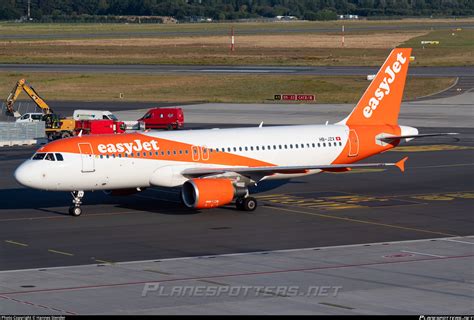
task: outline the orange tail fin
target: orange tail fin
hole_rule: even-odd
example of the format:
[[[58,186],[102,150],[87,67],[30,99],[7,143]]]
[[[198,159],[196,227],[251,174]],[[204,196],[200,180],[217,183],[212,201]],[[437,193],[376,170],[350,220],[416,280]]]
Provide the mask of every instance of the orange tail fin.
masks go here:
[[[350,125],[396,125],[398,122],[398,117],[405,84],[411,50],[411,48],[397,48],[392,50],[388,57],[350,115],[340,123]]]

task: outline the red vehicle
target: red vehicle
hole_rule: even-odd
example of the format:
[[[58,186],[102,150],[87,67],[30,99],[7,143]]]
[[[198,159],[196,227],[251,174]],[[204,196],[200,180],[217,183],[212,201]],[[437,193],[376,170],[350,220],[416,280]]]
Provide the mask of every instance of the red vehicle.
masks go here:
[[[183,112],[181,108],[155,108],[150,110],[141,118],[137,120],[140,122],[144,122],[144,129],[157,129],[164,128],[170,130],[177,129],[183,127],[184,123],[184,116]]]
[[[82,134],[86,135],[87,134],[102,134],[121,133],[125,132],[125,126],[124,122],[111,120],[77,120],[75,128],[75,134],[78,135],[82,129]]]

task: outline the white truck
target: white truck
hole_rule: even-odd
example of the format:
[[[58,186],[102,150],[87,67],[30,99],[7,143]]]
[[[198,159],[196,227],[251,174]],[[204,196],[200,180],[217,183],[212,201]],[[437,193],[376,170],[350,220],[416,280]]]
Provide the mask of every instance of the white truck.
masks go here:
[[[111,120],[118,121],[117,117],[112,113],[110,111],[92,110],[75,110],[73,114],[73,119],[76,120]]]
[[[17,123],[21,123],[34,122],[42,121],[44,114],[42,113],[26,113],[22,115],[18,118],[16,120]]]

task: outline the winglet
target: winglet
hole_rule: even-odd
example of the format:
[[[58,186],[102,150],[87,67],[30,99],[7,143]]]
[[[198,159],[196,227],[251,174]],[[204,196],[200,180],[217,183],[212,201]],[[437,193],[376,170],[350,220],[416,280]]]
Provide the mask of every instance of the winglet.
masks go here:
[[[409,157],[406,157],[404,158],[399,161],[395,163],[395,167],[396,165],[400,170],[402,172],[406,171],[405,170],[405,163],[408,158]]]

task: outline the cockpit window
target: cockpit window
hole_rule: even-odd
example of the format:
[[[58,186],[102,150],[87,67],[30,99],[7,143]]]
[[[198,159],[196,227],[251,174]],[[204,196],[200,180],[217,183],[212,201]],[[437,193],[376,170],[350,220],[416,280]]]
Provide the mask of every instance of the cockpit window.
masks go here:
[[[47,153],[45,157],[45,160],[51,161],[55,161],[54,154],[50,153]]]
[[[36,153],[32,158],[32,160],[42,160],[44,159],[46,154],[44,153]]]
[[[58,153],[55,153],[56,159],[58,161],[63,161],[64,160],[62,154]]]

